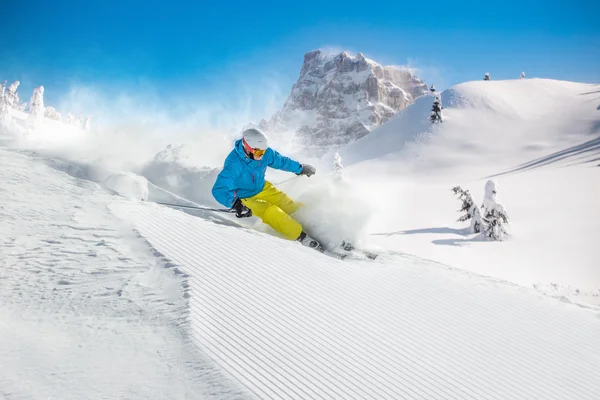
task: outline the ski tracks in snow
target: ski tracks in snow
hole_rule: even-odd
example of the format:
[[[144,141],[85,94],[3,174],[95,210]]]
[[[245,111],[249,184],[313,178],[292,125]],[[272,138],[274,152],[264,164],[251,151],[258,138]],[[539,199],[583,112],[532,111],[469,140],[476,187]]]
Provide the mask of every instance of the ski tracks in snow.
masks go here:
[[[248,396],[225,380],[220,369],[196,349],[189,336],[187,278],[155,251],[129,227],[116,218],[107,207],[108,203],[122,200],[109,194],[94,183],[73,178],[21,155],[0,150],[0,396],[9,399],[83,399],[118,398],[141,399],[162,398],[177,399],[190,398],[240,399]]]
[[[475,275],[462,273],[410,257],[383,256],[375,262],[334,260],[297,244],[255,232],[214,224],[178,211],[150,204],[141,205],[123,204],[110,207],[116,214],[132,222],[144,237],[190,276],[190,318],[197,345],[261,399],[600,399],[600,320],[595,313],[542,296],[535,291],[491,281]]]

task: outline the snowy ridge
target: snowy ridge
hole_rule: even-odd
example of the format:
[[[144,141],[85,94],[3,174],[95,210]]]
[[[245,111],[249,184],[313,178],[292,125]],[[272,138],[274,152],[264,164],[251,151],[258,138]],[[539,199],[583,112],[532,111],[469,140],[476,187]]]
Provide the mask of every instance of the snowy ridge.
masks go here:
[[[120,203],[110,207],[115,214],[132,222],[138,231],[159,251],[190,275],[190,321],[197,345],[259,398],[272,399],[314,398],[383,399],[597,399],[600,393],[600,343],[598,337],[600,322],[595,314],[539,295],[526,289],[499,284],[474,275],[465,276],[418,259],[391,255],[381,257],[381,262],[343,262],[331,259],[299,245],[258,233],[214,224],[177,211],[148,204],[144,206]]]

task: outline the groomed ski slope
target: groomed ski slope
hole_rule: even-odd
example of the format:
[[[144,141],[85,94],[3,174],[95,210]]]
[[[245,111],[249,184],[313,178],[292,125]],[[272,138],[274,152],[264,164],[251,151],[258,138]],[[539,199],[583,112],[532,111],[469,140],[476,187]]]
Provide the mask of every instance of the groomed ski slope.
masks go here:
[[[261,399],[596,399],[600,396],[600,320],[597,313],[545,297],[532,290],[459,271],[404,254],[385,254],[376,261],[339,261],[292,243],[257,232],[215,224],[179,211],[151,204],[121,204],[110,206],[115,214],[130,222],[151,245],[190,276],[190,320],[197,346]]]
[[[74,178],[50,168],[42,161],[0,149],[0,399],[20,400],[43,399],[227,399],[246,398],[245,392],[195,346],[190,333],[186,276],[155,253],[145,240],[110,212],[106,205],[125,200],[88,181]]]

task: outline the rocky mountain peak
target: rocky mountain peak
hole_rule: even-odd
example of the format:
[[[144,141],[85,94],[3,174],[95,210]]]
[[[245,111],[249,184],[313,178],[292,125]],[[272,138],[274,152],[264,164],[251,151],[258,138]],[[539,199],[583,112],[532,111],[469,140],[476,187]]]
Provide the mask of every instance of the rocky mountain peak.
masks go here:
[[[270,132],[295,132],[307,148],[314,152],[325,152],[358,139],[386,121],[422,95],[428,93],[428,86],[407,68],[391,66],[383,66],[359,53],[354,56],[350,52],[328,53],[318,49],[305,54],[299,77],[283,107],[270,121],[261,121],[260,127]]]

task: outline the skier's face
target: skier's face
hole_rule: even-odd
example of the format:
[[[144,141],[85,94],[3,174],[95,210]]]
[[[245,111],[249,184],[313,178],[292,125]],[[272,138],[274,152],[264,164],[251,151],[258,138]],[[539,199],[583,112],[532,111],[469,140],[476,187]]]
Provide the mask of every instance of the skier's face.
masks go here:
[[[253,148],[247,143],[245,139],[244,138],[243,143],[244,150],[247,155],[254,160],[258,160],[262,159],[263,156],[266,151],[266,149]]]
[[[252,152],[254,160],[259,160],[263,157],[266,150],[258,149],[253,149],[253,152]]]

